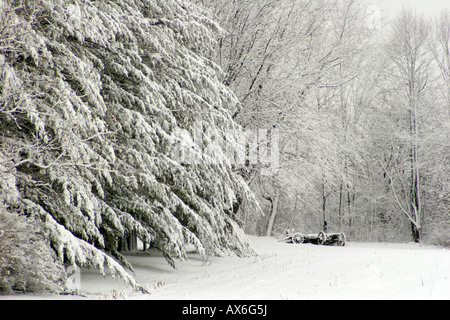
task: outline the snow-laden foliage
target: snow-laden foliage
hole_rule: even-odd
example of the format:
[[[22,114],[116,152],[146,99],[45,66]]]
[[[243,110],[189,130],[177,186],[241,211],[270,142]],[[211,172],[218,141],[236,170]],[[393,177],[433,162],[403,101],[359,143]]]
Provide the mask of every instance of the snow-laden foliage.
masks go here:
[[[186,0],[124,0],[112,1],[46,0],[42,1],[0,0],[0,140],[2,168],[14,176],[15,184],[11,190],[11,182],[0,180],[2,200],[19,207],[29,216],[39,217],[44,222],[53,247],[60,257],[73,264],[94,266],[102,270],[105,264],[127,279],[123,269],[104,253],[112,254],[124,267],[132,268],[118,251],[119,242],[131,234],[162,250],[171,264],[177,258],[186,258],[186,245],[193,244],[201,254],[230,254],[247,255],[252,253],[232,209],[248,192],[245,183],[235,174],[223,154],[217,153],[212,162],[185,165],[173,157],[173,147],[179,140],[176,133],[182,130],[193,133],[195,121],[206,128],[223,131],[237,128],[231,117],[238,103],[232,92],[221,83],[222,70],[209,59],[219,27],[198,8]],[[191,148],[197,148],[201,158],[202,150],[193,144]]]
[[[39,293],[48,291],[53,292],[58,292],[65,290],[64,285],[66,274],[62,263],[57,260],[55,252],[51,249],[39,223],[36,220],[18,216],[16,213],[8,211],[3,203],[0,203],[0,293],[24,292],[23,291]]]

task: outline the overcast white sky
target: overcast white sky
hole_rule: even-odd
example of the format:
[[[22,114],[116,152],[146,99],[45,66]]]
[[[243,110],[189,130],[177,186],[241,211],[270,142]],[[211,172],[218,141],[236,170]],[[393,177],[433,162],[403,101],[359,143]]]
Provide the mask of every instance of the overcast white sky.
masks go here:
[[[379,3],[383,13],[387,15],[395,15],[401,10],[403,6],[410,7],[417,10],[418,13],[422,12],[427,15],[433,15],[437,13],[444,8],[448,8],[450,11],[450,0],[374,0],[374,4]]]

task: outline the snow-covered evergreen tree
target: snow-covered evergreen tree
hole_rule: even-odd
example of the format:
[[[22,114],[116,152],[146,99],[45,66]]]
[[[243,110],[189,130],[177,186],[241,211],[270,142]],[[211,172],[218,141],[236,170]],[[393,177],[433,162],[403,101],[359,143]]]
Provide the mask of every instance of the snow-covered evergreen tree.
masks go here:
[[[59,263],[55,253],[50,247],[39,222],[33,219],[29,219],[18,215],[5,209],[5,205],[0,203],[0,293],[23,292],[59,292],[66,289],[65,285],[66,275],[63,264]]]
[[[93,266],[103,271],[106,266],[135,286],[134,280],[123,267],[133,268],[118,251],[119,242],[131,234],[137,235],[142,241],[162,250],[170,263],[179,258],[186,258],[186,246],[193,243],[201,254],[227,254],[250,255],[252,251],[233,212],[233,206],[249,192],[247,186],[233,171],[225,156],[219,153],[207,163],[185,164],[172,155],[174,147],[180,140],[176,133],[181,130],[194,134],[194,123],[200,123],[205,128],[222,131],[238,128],[231,116],[239,102],[234,95],[220,80],[223,75],[221,69],[209,59],[220,27],[188,0],[120,0],[116,1],[0,0],[0,176],[0,199],[9,209],[41,220],[52,247],[61,259],[73,264]],[[193,143],[189,147],[204,158],[203,150]]]

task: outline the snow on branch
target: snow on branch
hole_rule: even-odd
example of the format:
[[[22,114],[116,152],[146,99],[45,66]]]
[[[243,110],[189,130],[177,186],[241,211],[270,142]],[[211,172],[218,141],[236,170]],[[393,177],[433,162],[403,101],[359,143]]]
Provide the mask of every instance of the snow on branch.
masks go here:
[[[16,184],[17,194],[9,200],[20,198],[29,212],[40,217],[49,231],[49,236],[59,257],[79,266],[87,265],[98,268],[103,272],[106,266],[135,287],[135,282],[122,266],[132,268],[119,250],[118,244],[131,234],[163,251],[171,264],[174,258],[185,258],[187,245],[194,245],[202,255],[236,253],[240,255],[252,254],[249,244],[232,213],[232,207],[243,197],[248,196],[248,185],[234,173],[230,164],[219,159],[210,164],[188,165],[181,163],[172,154],[176,133],[183,129],[193,134],[196,120],[206,124],[213,130],[224,131],[238,126],[231,119],[239,100],[219,79],[224,73],[210,58],[220,27],[198,7],[185,0],[152,1],[144,0],[110,1],[63,1],[59,0],[1,2],[0,23],[0,145],[3,151],[1,169],[7,168]]]

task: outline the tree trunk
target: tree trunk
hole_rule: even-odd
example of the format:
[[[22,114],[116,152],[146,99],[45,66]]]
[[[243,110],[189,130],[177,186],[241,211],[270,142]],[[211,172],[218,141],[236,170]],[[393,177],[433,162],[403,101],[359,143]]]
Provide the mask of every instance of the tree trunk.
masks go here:
[[[135,234],[134,233],[130,233],[130,234],[125,235],[125,237],[120,239],[119,241],[118,250],[122,252],[126,252],[133,251],[137,249],[137,238]]]
[[[341,226],[342,217],[343,213],[342,206],[344,194],[343,193],[343,182],[341,182],[340,187],[339,196],[339,200],[338,217],[338,227],[340,230]],[[324,219],[325,221],[325,218]]]
[[[137,238],[135,234],[133,233],[131,233],[128,238],[128,247],[130,251],[138,250],[137,249]]]
[[[271,215],[270,217],[266,235],[268,237],[272,236],[273,229],[278,212],[279,193],[279,190],[277,190],[275,196],[273,200],[270,197],[271,204],[272,202],[271,211]]]
[[[420,243],[421,241],[421,229],[420,229],[413,223],[411,223],[411,229],[414,243]]]

